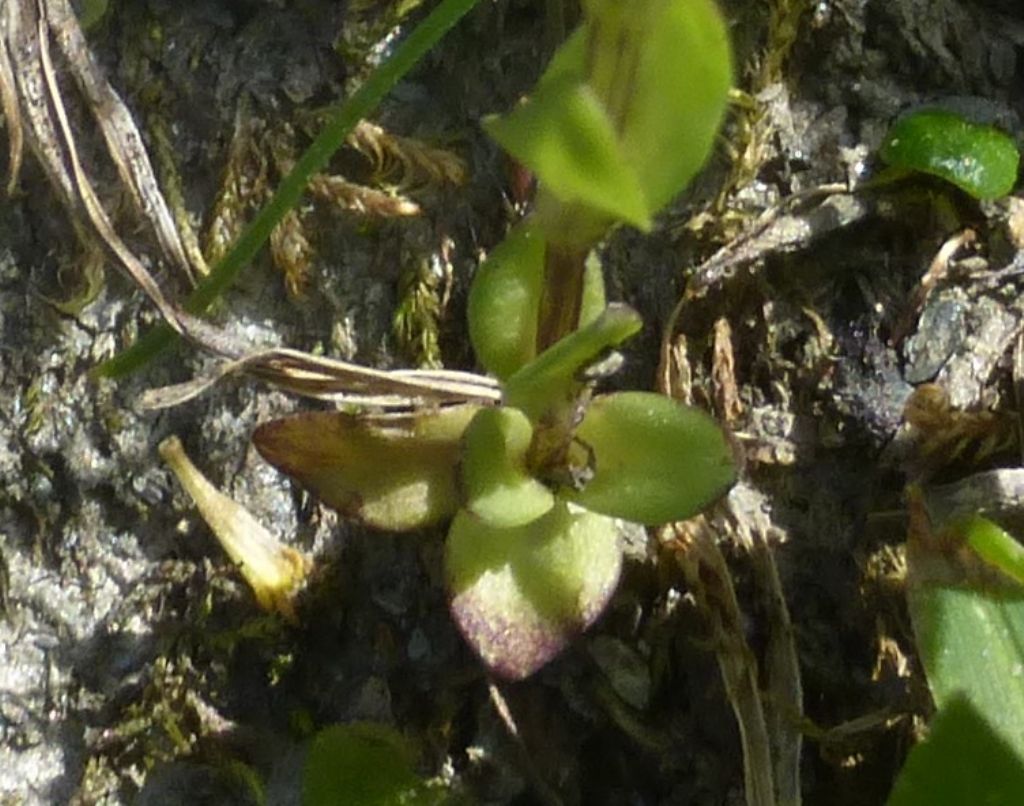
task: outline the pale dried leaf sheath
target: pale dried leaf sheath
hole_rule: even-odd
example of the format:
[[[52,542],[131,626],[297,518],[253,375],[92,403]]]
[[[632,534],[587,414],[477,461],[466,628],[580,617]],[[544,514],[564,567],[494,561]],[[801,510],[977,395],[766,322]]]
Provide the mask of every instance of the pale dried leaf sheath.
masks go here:
[[[0,10],[0,109],[4,116],[8,139],[8,177],[7,192],[9,196],[13,194],[20,174],[24,145],[24,137],[13,68],[8,47],[8,13]]]
[[[389,410],[414,408],[419,406],[474,402],[485,404],[496,404],[501,398],[500,388],[493,379],[471,373],[441,370],[378,370],[338,360],[314,356],[294,350],[279,349],[252,353],[238,360],[222,363],[209,374],[182,384],[150,390],[141,397],[140,404],[143,408],[156,409],[177,405],[195,397],[229,374],[242,371],[288,391],[308,397],[349,405],[381,407]]]
[[[39,54],[49,98],[59,125],[72,168],[78,197],[83,205],[91,223],[131,277],[157,307],[169,326],[184,335],[186,328],[182,321],[185,317],[164,296],[156,282],[115,231],[81,165],[50,58],[47,38],[43,20],[38,18],[38,36]]]
[[[183,182],[175,160],[174,148],[167,125],[162,116],[158,114],[153,114],[147,119],[165,197],[171,210],[179,236],[190,265],[195,271],[204,276],[209,275],[210,267],[206,260],[186,205]]]
[[[717,319],[713,328],[712,365],[712,385],[716,412],[726,425],[732,426],[744,412],[736,379],[736,372],[733,346],[732,329],[728,319],[724,316]]]
[[[195,503],[200,513],[232,561],[236,563],[259,603],[265,610],[279,613],[292,623],[298,623],[292,598],[310,569],[309,561],[303,554],[282,544],[271,535],[248,510],[220,491],[197,469],[186,454],[178,437],[172,435],[158,446],[161,455]]]
[[[126,106],[107,81],[93,59],[75,15],[66,0],[46,0],[44,7],[47,20],[79,86],[104,134],[109,154],[115,163],[125,185],[129,187],[136,205],[154,229],[165,256],[175,265],[191,276],[191,269],[172,216],[157,183],[154,172],[140,134]]]
[[[701,515],[686,522],[671,524],[659,529],[659,538],[663,544],[673,548],[702,613],[714,630],[712,639],[724,687],[738,724],[743,754],[746,803],[750,806],[775,806],[774,768],[768,729],[761,697],[757,661],[746,639],[742,612],[739,607],[731,575],[706,515]]]
[[[51,185],[73,217],[77,217],[78,210],[72,181],[65,164],[58,136],[49,112],[38,37],[38,22],[35,4],[29,0],[9,0],[0,6],[0,10],[4,15],[23,117],[27,122],[29,144],[44,170]]]

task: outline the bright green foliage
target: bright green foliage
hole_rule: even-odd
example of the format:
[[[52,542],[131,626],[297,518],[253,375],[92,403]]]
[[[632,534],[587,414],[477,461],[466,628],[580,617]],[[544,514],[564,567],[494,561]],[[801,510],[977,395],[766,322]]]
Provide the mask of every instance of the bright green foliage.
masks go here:
[[[636,0],[627,4],[612,0],[589,0],[580,30],[558,51],[532,98],[502,119],[488,121],[487,131],[507,150],[536,173],[545,189],[563,204],[580,204],[592,211],[593,224],[572,217],[585,236],[600,232],[616,218],[646,229],[652,216],[681,191],[706,161],[723,114],[731,78],[731,58],[724,24],[712,0]],[[551,240],[574,240],[580,234],[565,231],[563,214],[549,215],[542,209],[539,223]]]
[[[304,771],[302,800],[303,806],[418,806],[435,806],[445,801],[445,792],[428,788],[413,770],[414,759],[411,747],[397,732],[387,726],[370,723],[353,723],[328,727],[316,735],[310,744]]]
[[[1021,550],[1012,537],[980,517],[954,526],[937,545],[912,537],[909,553],[909,605],[919,650],[936,703],[940,710],[957,697],[963,697],[1020,760],[1024,760],[1024,586],[981,558],[969,547],[981,543],[988,559],[1011,557]]]
[[[505,528],[517,527],[538,519],[554,506],[554,496],[548,488],[528,474],[526,467],[527,454],[533,433],[531,422],[520,410],[509,407],[480,409],[465,432],[461,470],[467,509],[490,526]]]
[[[577,378],[579,372],[600,357],[603,352],[623,342],[641,329],[642,321],[636,311],[626,305],[614,304],[608,306],[596,319],[555,344],[508,379],[505,386],[505,399],[508,404],[521,409],[534,420],[546,414],[552,407],[569,405],[581,384]]]
[[[537,230],[521,222],[491,253],[478,270],[469,294],[468,315],[470,337],[479,361],[491,373],[499,378],[506,379],[536,356],[536,332],[541,293],[544,279],[545,240]],[[586,324],[598,316],[605,306],[605,289],[599,261],[593,255],[586,267],[580,323]]]
[[[441,522],[455,513],[460,501],[455,471],[460,452],[461,436],[478,407],[469,405],[434,411],[426,411],[405,415],[358,415],[341,412],[317,412],[295,415],[261,425],[252,436],[254,444],[264,458],[311,489],[337,511],[381,529],[408,530]]]
[[[724,25],[711,0],[584,0],[584,23],[556,54],[533,96],[508,116],[488,122],[488,130],[542,181],[535,214],[512,230],[479,269],[469,296],[469,332],[480,362],[504,382],[502,405],[422,412],[398,420],[336,413],[300,416],[261,427],[254,438],[261,453],[345,513],[382,528],[413,529],[454,515],[445,550],[453,616],[469,644],[493,673],[517,680],[533,673],[597,618],[615,590],[622,561],[615,516],[651,525],[692,516],[728,489],[737,473],[725,434],[706,414],[649,393],[594,396],[594,386],[608,367],[607,354],[642,329],[640,315],[625,304],[606,305],[603,279],[592,249],[617,221],[644,228],[706,161],[726,100],[731,67]]]
[[[446,563],[452,595],[452,614],[466,639],[490,670],[509,679],[524,679],[546,663],[598,617],[616,588],[621,568],[621,551],[617,529],[611,518],[583,511],[572,512],[565,503],[558,503],[546,516],[516,529],[502,529],[489,526],[463,511],[453,521],[446,548]]]
[[[575,436],[593,452],[594,475],[580,491],[569,494],[572,500],[593,511],[645,524],[658,524],[690,518],[725,492],[736,481],[736,469],[731,448],[718,424],[703,411],[652,393],[626,392],[599,397],[591,403]]]
[[[939,710],[929,727],[929,733],[924,742],[913,748],[898,778],[888,801],[888,806],[963,806],[967,804],[1013,804],[1021,802],[1024,791],[1024,760],[996,734],[966,696],[954,695]]]
[[[490,372],[500,378],[506,378],[534,357],[538,309],[544,273],[545,240],[541,234],[521,223],[490,253],[477,272],[469,294],[468,307],[469,334],[479,361]]]
[[[556,80],[542,83],[527,102],[503,118],[492,118],[485,122],[485,129],[503,148],[532,169],[563,202],[582,202],[613,219],[620,219],[644,230],[651,228],[650,211],[637,177],[620,148],[616,132],[599,99],[587,84],[570,75],[565,75]]]
[[[979,558],[1016,580],[1019,584],[1024,585],[1024,546],[993,522],[979,516],[974,516],[958,524],[958,530],[963,536],[968,546],[976,552]]]
[[[881,157],[892,166],[938,176],[956,185],[974,197],[988,199],[1004,196],[1013,189],[1018,177],[1019,152],[1012,138],[995,127],[973,123],[947,110],[931,108],[916,111],[897,120],[890,129],[880,150]]]

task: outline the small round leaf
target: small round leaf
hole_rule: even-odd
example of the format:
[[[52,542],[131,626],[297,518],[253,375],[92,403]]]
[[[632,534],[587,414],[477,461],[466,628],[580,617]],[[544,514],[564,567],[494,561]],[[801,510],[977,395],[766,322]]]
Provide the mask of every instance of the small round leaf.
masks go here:
[[[572,511],[566,503],[558,502],[547,515],[522,527],[505,529],[489,526],[463,510],[453,520],[446,546],[446,570],[452,595],[451,610],[456,623],[468,643],[491,671],[508,679],[522,679],[534,673],[556,655],[599,616],[615,591],[621,568],[621,549],[617,527],[612,519],[585,511]]]
[[[414,757],[408,742],[399,734],[387,726],[370,723],[353,723],[331,726],[320,731],[311,741],[304,769],[302,801],[307,806],[330,806],[342,802],[356,806],[388,806],[399,803],[426,803],[431,801],[418,796],[424,786],[413,770]]]

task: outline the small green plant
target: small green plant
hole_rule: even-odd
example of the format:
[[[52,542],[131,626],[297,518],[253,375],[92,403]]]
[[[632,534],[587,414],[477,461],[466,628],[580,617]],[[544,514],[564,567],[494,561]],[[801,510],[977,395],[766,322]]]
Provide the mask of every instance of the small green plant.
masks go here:
[[[595,395],[595,384],[614,364],[614,350],[642,327],[640,316],[625,304],[606,304],[602,275],[591,249],[620,221],[647,230],[655,213],[686,185],[707,158],[724,108],[730,80],[730,60],[724,26],[711,0],[643,0],[626,5],[612,0],[589,0],[581,26],[558,51],[530,99],[507,115],[484,122],[488,132],[540,179],[535,213],[516,227],[481,267],[470,293],[470,336],[481,363],[503,383],[499,406],[467,405],[388,416],[327,412],[304,414],[265,424],[253,436],[260,454],[314,490],[344,513],[384,529],[414,529],[451,519],[445,557],[453,617],[470,645],[492,671],[515,680],[532,674],[596,619],[614,592],[621,566],[618,519],[654,525],[693,516],[732,485],[736,473],[731,446],[718,425],[704,412],[648,392]]]
[[[908,599],[918,649],[937,708],[927,739],[912,750],[889,799],[890,806],[978,803],[1018,803],[1024,790],[1024,550],[1018,541],[993,522],[979,516],[960,518],[934,529],[928,521],[919,490],[911,489],[911,525],[908,546]]]
[[[1019,152],[1015,143],[1007,134],[992,126],[972,122],[950,111],[937,108],[923,108],[911,112],[898,119],[891,127],[880,150],[881,158],[894,169],[932,174],[950,182],[976,198],[991,199],[1007,195],[1013,188],[1018,179]]]

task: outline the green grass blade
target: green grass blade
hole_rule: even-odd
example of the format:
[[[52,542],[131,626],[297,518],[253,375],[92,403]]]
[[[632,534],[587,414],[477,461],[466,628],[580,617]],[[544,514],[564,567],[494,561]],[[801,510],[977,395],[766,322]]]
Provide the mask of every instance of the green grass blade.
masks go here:
[[[955,696],[964,696],[992,729],[1020,759],[1024,759],[1024,587],[1015,580],[1018,549],[1013,538],[979,516],[953,525],[939,534],[919,527],[911,527],[908,549],[908,604],[921,658],[936,705],[942,710]]]
[[[244,267],[253,260],[278,222],[298,203],[311,176],[323,169],[357,123],[371,113],[386,95],[458,21],[476,5],[477,0],[443,0],[440,4],[422,21],[396,49],[393,55],[373,72],[352,96],[336,108],[323,129],[302,155],[289,175],[283,179],[274,195],[243,232],[231,250],[214,268],[208,277],[195,288],[182,306],[190,313],[199,315],[230,286]],[[116,378],[132,373],[174,343],[177,335],[166,325],[160,325],[142,336],[131,348],[101,364],[97,369],[98,375]]]

